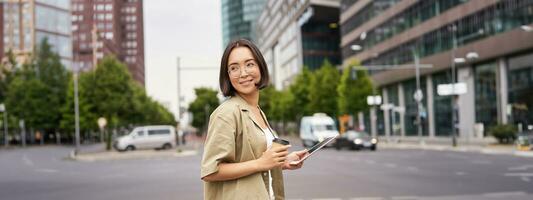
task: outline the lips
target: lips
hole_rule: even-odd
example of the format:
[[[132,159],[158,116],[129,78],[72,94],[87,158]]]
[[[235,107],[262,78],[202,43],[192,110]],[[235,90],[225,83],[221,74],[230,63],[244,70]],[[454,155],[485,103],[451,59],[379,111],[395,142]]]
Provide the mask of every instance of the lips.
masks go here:
[[[239,84],[244,85],[250,85],[248,84],[252,83],[253,79],[248,80],[239,82]]]

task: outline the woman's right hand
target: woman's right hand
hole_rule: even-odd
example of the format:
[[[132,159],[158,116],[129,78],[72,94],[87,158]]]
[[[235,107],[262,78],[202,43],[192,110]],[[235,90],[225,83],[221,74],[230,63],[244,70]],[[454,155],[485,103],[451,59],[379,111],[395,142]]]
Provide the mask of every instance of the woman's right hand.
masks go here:
[[[286,159],[288,154],[288,150],[290,147],[290,145],[284,145],[286,146],[281,146],[273,147],[269,149],[266,150],[258,160],[257,158],[257,163],[259,171],[266,171],[276,167],[281,167],[284,163]]]

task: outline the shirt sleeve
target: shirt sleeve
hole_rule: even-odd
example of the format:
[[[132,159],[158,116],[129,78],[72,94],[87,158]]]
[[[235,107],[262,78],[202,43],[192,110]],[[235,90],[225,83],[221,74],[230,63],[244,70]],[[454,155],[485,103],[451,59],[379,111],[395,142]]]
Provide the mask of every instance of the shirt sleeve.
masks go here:
[[[204,149],[201,166],[201,178],[203,178],[218,171],[219,169],[218,165],[222,162],[228,163],[235,162],[235,141],[236,127],[227,121],[219,116],[215,116],[211,119],[209,124],[207,137],[205,142]]]

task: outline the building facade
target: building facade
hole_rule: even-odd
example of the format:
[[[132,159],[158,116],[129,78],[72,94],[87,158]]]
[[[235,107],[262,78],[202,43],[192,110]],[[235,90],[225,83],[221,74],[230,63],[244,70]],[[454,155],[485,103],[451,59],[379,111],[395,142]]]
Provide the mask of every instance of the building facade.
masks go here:
[[[300,73],[303,66],[313,70],[318,69],[326,59],[335,66],[341,63],[340,45],[340,33],[338,25],[340,0],[308,0],[302,1],[298,0],[282,1],[271,0],[266,3],[265,8],[259,17],[257,30],[258,36],[257,42],[259,47],[265,58],[271,75],[273,85],[278,89],[282,89],[290,85],[296,75]]]
[[[72,65],[73,54],[72,51],[71,28],[70,17],[71,19],[70,6],[70,0],[58,0],[54,1],[38,0],[5,0],[0,3],[1,27],[3,41],[1,42],[2,52],[2,58],[6,52],[11,51],[15,56],[19,63],[25,62],[34,53],[41,42],[46,38],[51,46],[53,51],[59,54],[62,64],[69,69]]]
[[[245,38],[255,42],[256,38],[256,21],[259,15],[263,9],[265,4],[266,0],[222,0],[221,6],[222,12],[222,19],[223,47],[224,47],[232,40],[239,38]]]
[[[73,0],[72,5],[72,23],[74,59],[76,64],[80,69],[85,71],[93,69],[96,63],[106,55],[114,55],[128,66],[130,72],[135,80],[139,83],[145,85],[144,50],[143,5],[142,0]]]
[[[372,128],[375,133],[381,136],[407,139],[418,136],[416,119],[419,112],[422,119],[422,135],[429,138],[446,140],[452,135],[454,125],[461,141],[481,141],[485,140],[491,127],[498,124],[512,124],[523,130],[533,127],[533,32],[533,0],[426,0],[422,1],[406,0],[343,0],[341,4],[341,44],[344,67],[355,58],[367,66],[384,65],[390,66],[391,70],[378,70],[370,69],[374,82],[381,91],[384,102],[398,108],[385,110],[373,108],[365,119],[377,119]],[[414,68],[405,70],[393,69],[395,65],[413,64],[416,55],[422,64],[432,64],[431,68],[422,68],[419,87],[423,95],[420,110],[413,96],[417,88]],[[455,81],[467,84],[467,92],[458,96],[455,105],[452,96],[439,96],[438,85],[451,83]],[[456,105],[456,122],[453,121],[453,106]]]

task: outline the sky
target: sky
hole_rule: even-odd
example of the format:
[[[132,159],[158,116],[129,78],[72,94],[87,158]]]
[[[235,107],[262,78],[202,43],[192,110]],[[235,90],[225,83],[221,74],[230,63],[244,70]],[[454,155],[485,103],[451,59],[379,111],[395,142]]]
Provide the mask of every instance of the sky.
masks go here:
[[[181,94],[185,98],[183,106],[194,100],[194,87],[210,87],[218,91],[218,70],[222,53],[221,7],[219,0],[197,0],[191,1],[177,0],[145,0],[144,5],[145,60],[145,69],[146,89],[149,96],[162,103],[168,105],[173,113],[177,113],[177,59],[179,55],[181,62],[181,67],[185,68],[206,67],[212,67],[214,70],[181,70]]]

